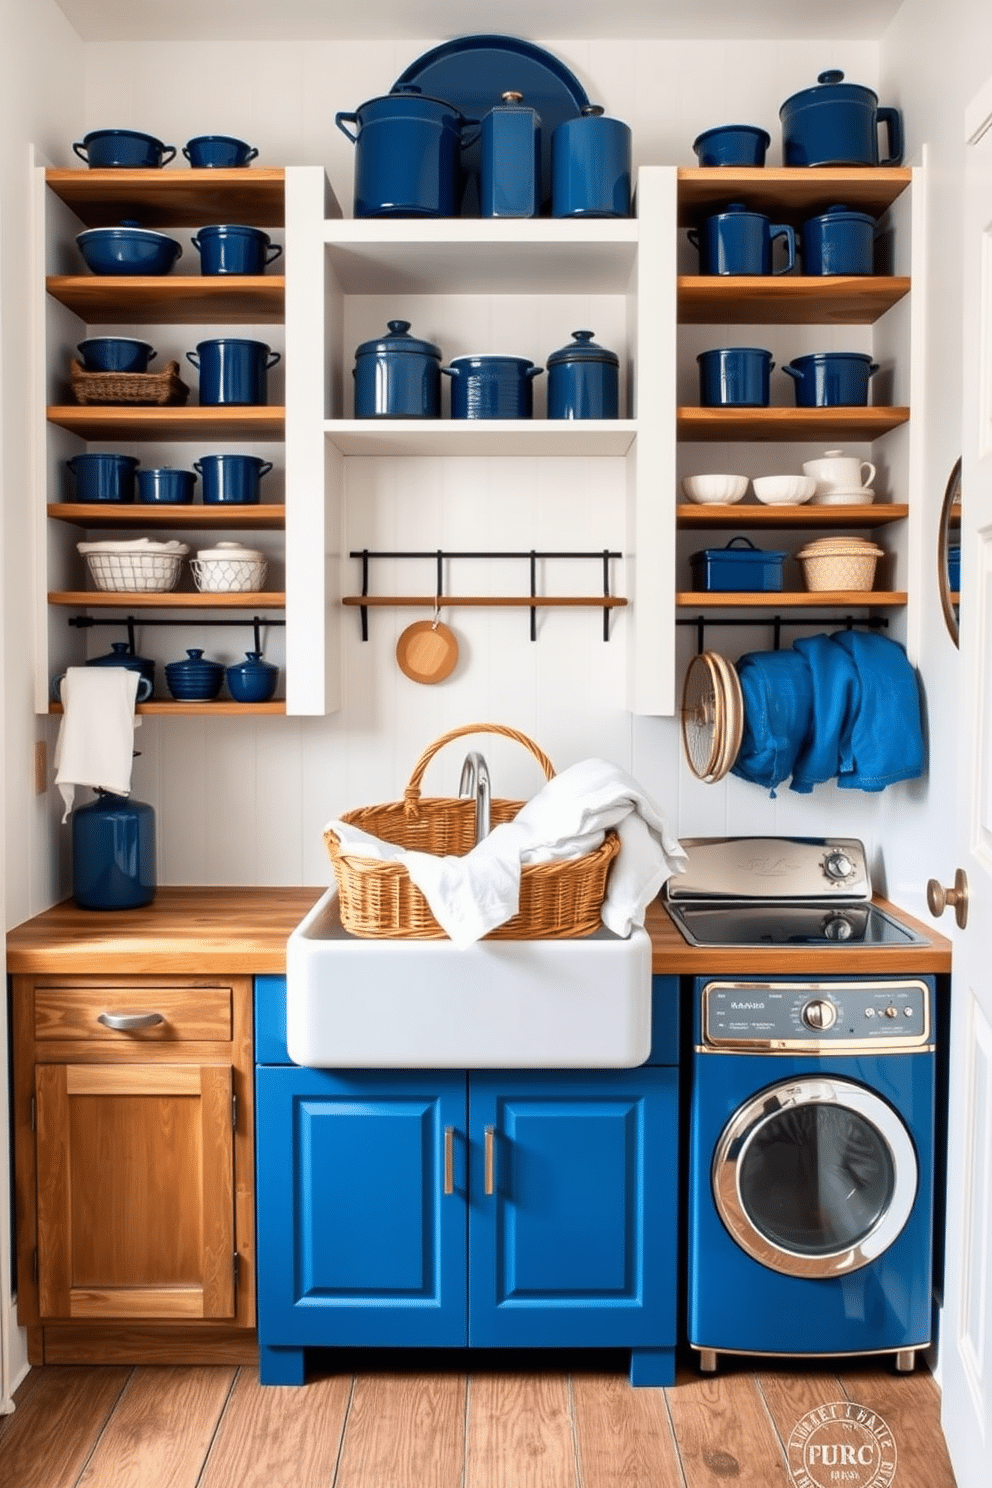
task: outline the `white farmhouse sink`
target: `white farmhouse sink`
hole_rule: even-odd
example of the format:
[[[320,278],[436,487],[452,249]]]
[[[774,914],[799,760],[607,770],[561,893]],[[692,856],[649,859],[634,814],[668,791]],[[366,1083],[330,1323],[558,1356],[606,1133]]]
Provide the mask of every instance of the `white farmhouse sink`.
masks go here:
[[[642,928],[625,940],[602,928],[584,939],[527,941],[488,940],[459,951],[448,941],[371,940],[351,936],[340,925],[336,889],[330,889],[290,936],[287,945],[287,1044],[291,1060],[308,1067],[427,1068],[626,1068],[643,1064],[651,1049],[651,942]]]

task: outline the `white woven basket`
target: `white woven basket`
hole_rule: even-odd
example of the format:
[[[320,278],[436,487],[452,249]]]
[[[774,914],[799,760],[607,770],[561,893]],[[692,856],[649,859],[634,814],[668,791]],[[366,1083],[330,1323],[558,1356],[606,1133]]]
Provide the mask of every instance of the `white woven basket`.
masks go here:
[[[265,559],[228,558],[205,561],[199,558],[192,558],[190,564],[197,589],[203,592],[255,592],[261,590],[264,583],[267,567]]]
[[[180,553],[148,552],[140,553],[116,552],[89,552],[85,555],[95,587],[101,591],[124,592],[163,592],[171,590],[177,585],[183,558]]]

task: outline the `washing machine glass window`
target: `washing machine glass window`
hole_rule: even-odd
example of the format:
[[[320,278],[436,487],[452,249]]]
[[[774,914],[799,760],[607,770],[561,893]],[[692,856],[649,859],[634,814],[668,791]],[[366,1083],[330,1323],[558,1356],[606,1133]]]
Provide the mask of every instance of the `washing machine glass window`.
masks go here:
[[[714,1198],[720,1217],[741,1248],[763,1265],[792,1276],[816,1278],[847,1274],[870,1263],[891,1245],[908,1220],[918,1189],[918,1169],[913,1143],[902,1121],[888,1103],[867,1088],[846,1080],[809,1078],[782,1082],[761,1091],[735,1112],[723,1131],[714,1155],[712,1178]]]

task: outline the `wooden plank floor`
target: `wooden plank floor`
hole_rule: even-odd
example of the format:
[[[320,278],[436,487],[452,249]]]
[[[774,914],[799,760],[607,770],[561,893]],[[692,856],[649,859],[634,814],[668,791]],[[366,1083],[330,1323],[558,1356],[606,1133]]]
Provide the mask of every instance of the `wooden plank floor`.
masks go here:
[[[14,1414],[0,1418],[0,1488],[293,1488],[729,1488],[796,1488],[787,1453],[790,1436],[809,1411],[850,1401],[883,1418],[896,1445],[897,1461],[891,1488],[953,1488],[954,1480],[939,1427],[939,1393],[926,1371],[896,1376],[887,1365],[850,1364],[830,1368],[722,1359],[716,1376],[700,1376],[690,1364],[672,1389],[632,1389],[616,1356],[570,1356],[567,1374],[555,1358],[481,1355],[466,1374],[462,1357],[415,1355],[362,1358],[360,1372],[335,1373],[343,1360],[322,1367],[324,1356],[316,1355],[306,1387],[259,1387],[254,1370],[223,1367],[50,1366],[33,1371],[16,1392]]]

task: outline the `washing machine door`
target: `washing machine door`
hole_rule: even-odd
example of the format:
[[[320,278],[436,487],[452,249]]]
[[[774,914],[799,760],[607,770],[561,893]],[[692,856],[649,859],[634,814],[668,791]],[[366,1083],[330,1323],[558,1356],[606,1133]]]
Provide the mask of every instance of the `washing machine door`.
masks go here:
[[[712,1182],[715,1205],[730,1234],[750,1256],[772,1269],[795,1277],[818,1278],[842,1275],[872,1262],[894,1242],[910,1215],[918,1188],[918,1167],[913,1141],[898,1114],[880,1097],[861,1085],[835,1078],[801,1078],[771,1085],[739,1107],[722,1131],[713,1159]]]

